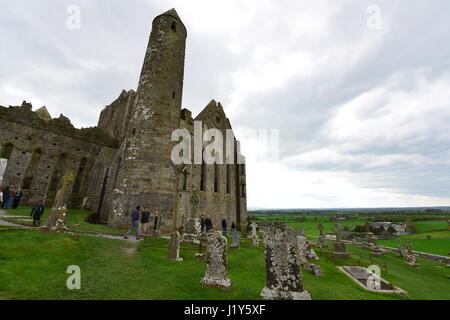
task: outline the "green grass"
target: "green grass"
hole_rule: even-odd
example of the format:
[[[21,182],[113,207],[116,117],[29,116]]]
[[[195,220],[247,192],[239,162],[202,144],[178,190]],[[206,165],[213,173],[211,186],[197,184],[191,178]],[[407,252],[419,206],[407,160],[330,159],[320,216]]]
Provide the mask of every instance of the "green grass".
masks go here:
[[[77,242],[70,235],[52,234],[43,234],[38,231],[0,231],[0,299],[251,299],[258,299],[265,282],[264,248],[252,248],[246,239],[239,249],[228,249],[229,276],[233,283],[231,290],[227,291],[201,286],[200,282],[204,273],[204,264],[196,261],[194,255],[195,251],[182,249],[181,254],[184,262],[175,262],[167,259],[167,248],[146,247],[142,242],[134,244],[119,240],[106,239],[90,236],[81,236]],[[367,249],[346,246],[353,258],[338,264],[357,264],[358,258],[362,265],[368,266],[373,263],[381,265],[387,264],[388,272],[382,271],[382,277],[410,293],[409,299],[450,299],[448,284],[450,277],[450,269],[443,264],[417,259],[422,268],[416,268],[406,265],[403,260],[392,254],[387,254],[370,262]],[[335,263],[323,253],[317,252],[322,260],[318,262],[324,273],[321,278],[303,271],[305,289],[309,291],[314,300],[333,299],[405,299],[397,295],[376,293],[369,292],[361,288],[335,267]],[[66,268],[70,265],[78,265],[81,269],[82,290],[67,290],[66,285]],[[147,239],[146,245],[167,247],[168,241],[164,239]],[[123,249],[136,247],[137,251],[132,254],[126,253]]]
[[[121,235],[125,233],[125,231],[120,229],[109,227],[105,225],[99,224],[92,224],[85,221],[85,219],[93,213],[92,211],[81,210],[75,209],[68,209],[68,212],[66,220],[66,224],[69,225],[69,231],[79,231],[83,233],[104,233],[108,234]],[[16,209],[10,209],[6,210],[9,215],[29,217],[32,207],[20,207]],[[5,220],[19,224],[30,226],[32,225],[32,222],[20,221],[18,220],[22,218],[4,218]],[[46,208],[44,216],[41,219],[43,225],[50,214],[51,208]],[[78,227],[70,227],[77,224],[81,225]]]

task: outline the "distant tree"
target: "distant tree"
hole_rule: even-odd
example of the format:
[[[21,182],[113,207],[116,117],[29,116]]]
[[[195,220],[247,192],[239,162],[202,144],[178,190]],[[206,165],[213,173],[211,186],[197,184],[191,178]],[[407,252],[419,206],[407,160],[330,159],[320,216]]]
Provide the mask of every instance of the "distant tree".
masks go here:
[[[390,226],[389,227],[387,230],[387,231],[389,234],[393,234],[397,232],[396,231],[394,227]]]
[[[416,232],[417,230],[416,226],[414,224],[411,220],[407,220],[406,223],[406,230],[409,232]]]

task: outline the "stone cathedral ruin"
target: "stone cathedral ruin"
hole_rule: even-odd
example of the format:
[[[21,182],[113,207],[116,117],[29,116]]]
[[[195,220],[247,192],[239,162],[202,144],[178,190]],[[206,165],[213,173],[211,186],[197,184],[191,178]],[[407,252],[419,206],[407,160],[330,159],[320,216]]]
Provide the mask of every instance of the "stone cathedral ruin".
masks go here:
[[[71,171],[75,175],[67,205],[71,208],[85,208],[95,211],[97,221],[116,227],[128,227],[132,209],[138,205],[142,205],[152,212],[159,210],[161,221],[161,231],[166,232],[183,228],[187,220],[203,214],[210,217],[217,228],[223,217],[235,222],[239,229],[246,220],[246,181],[245,164],[240,164],[236,161],[232,164],[187,164],[175,165],[171,159],[171,152],[177,141],[171,141],[171,134],[175,129],[184,128],[194,135],[194,121],[201,121],[203,129],[216,128],[224,133],[232,128],[221,104],[213,100],[194,118],[188,109],[182,108],[183,83],[186,39],[187,35],[186,28],[174,8],[154,18],[137,90],[122,91],[119,97],[102,111],[96,127],[75,129],[67,117],[52,118],[45,107],[32,111],[31,103],[23,102],[21,106],[0,107],[0,150],[2,185],[21,187],[25,194],[23,204],[34,204],[37,200],[44,199],[47,206],[51,206],[66,172]],[[233,152],[235,161],[240,156],[238,140],[234,140]]]

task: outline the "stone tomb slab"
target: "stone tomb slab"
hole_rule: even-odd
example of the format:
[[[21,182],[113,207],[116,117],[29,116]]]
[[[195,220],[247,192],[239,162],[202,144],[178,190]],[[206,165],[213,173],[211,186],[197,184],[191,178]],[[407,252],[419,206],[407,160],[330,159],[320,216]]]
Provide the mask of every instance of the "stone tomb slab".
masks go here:
[[[359,266],[338,266],[336,267],[353,280],[360,286],[366,290],[374,292],[387,293],[395,293],[401,295],[407,295],[407,292],[400,288],[391,284],[383,278],[377,276],[372,273],[366,268]],[[376,281],[378,285],[374,285],[374,281]],[[371,277],[371,279],[368,278]]]

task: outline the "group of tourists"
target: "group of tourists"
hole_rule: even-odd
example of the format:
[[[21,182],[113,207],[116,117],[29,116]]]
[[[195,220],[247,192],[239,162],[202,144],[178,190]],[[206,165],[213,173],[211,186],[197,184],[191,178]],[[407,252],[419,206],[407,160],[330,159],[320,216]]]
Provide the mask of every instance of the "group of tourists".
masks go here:
[[[131,227],[124,236],[125,239],[127,239],[131,232],[136,231],[136,239],[138,240],[146,236],[150,225],[152,219],[153,221],[153,230],[157,229],[158,220],[159,216],[159,212],[160,211],[156,210],[154,216],[151,216],[150,212],[146,211],[144,206],[137,206],[133,211],[131,215]]]
[[[159,213],[158,209],[153,216],[142,206],[137,206],[133,211],[131,215],[131,226],[124,236],[124,239],[128,239],[128,237],[132,232],[136,232],[136,240],[146,237],[150,225],[153,220],[153,230],[156,230],[158,226]],[[211,218],[201,214],[200,220],[201,226],[201,233],[208,232],[213,230],[213,224]],[[226,218],[224,217],[221,223],[222,225],[223,235],[226,236],[228,232],[228,223]],[[236,231],[236,225],[234,220],[231,225],[231,231]]]
[[[213,230],[213,225],[212,220],[204,215],[201,215],[200,219],[201,225],[201,232],[204,233],[206,228],[206,232]],[[226,236],[228,232],[228,223],[226,218],[224,217],[221,222],[222,227],[223,235]],[[231,227],[231,231],[236,231],[236,225],[234,221],[233,220]]]
[[[8,186],[4,187],[0,187],[0,200],[1,208],[4,209],[8,209],[11,207],[12,209],[16,209],[18,207],[21,200],[23,196],[23,191],[19,188],[15,188],[11,186]]]

